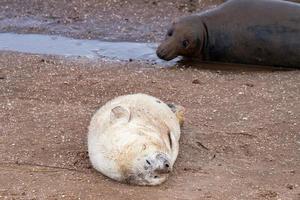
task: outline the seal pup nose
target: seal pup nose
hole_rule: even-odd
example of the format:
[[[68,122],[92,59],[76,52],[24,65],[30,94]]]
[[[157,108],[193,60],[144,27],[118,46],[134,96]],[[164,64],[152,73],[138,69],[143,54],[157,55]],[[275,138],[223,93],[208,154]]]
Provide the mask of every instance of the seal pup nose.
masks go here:
[[[147,158],[145,161],[144,169],[147,170],[153,171],[156,174],[167,174],[171,172],[172,170],[172,166],[167,155],[163,153],[157,153]]]
[[[169,160],[165,154],[164,154],[161,153],[157,154],[156,158],[156,162],[157,164],[154,171],[160,174],[163,174],[171,172],[171,165]]]
[[[162,164],[158,166],[157,167],[154,171],[158,173],[159,174],[166,174],[171,172],[170,163],[168,160],[164,160]]]

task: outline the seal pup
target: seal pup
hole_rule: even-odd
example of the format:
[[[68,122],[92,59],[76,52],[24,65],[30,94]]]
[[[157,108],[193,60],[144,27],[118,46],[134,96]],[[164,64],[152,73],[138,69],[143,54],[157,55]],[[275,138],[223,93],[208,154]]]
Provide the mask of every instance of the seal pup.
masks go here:
[[[292,2],[277,0],[229,0],[215,8],[199,14],[181,18],[172,24],[168,31],[165,39],[159,46],[156,52],[158,57],[165,60],[170,60],[178,56],[197,58],[201,60],[260,65],[264,65],[300,68],[300,4]]]
[[[115,180],[132,184],[141,185],[156,185],[160,184],[166,180],[172,170],[173,166],[178,154],[180,133],[180,126],[183,122],[184,107],[171,104],[169,106],[157,98],[144,94],[133,94],[118,97],[108,102],[97,111],[92,118],[89,126],[88,135],[88,149],[90,160],[94,168],[103,174]]]

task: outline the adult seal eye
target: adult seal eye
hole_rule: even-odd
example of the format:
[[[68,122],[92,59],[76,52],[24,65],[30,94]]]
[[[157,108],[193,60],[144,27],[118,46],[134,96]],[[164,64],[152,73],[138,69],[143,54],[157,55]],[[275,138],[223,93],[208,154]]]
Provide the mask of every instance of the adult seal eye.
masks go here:
[[[167,35],[167,36],[171,37],[173,34],[173,30],[168,30]]]
[[[185,48],[187,48],[189,45],[189,41],[187,40],[183,40],[182,42],[182,46]]]

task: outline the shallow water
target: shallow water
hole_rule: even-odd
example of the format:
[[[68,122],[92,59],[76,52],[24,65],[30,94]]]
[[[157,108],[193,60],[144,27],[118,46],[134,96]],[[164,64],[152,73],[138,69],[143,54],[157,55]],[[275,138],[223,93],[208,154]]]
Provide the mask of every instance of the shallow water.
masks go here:
[[[179,57],[170,61],[165,61],[158,58],[156,54],[156,49],[158,44],[154,43],[123,42],[113,42],[97,40],[91,40],[77,39],[60,36],[51,35],[33,34],[0,33],[0,51],[10,51],[35,54],[54,55],[69,57],[73,58],[76,57],[85,57],[91,59],[102,59],[116,61],[138,61],[159,66],[166,67],[177,66],[202,68],[201,69],[234,71],[247,70],[260,70],[270,69],[270,67],[264,66],[243,65],[207,62],[200,62],[197,60],[186,60]]]
[[[56,55],[70,57],[85,57],[93,59],[98,58],[105,58],[115,60],[119,60],[123,61],[134,60],[143,61],[156,64],[171,65],[177,61],[171,63],[161,60],[157,57],[155,52],[156,50],[157,44],[153,43],[122,42],[112,42],[96,40],[90,40],[76,39],[60,36],[33,34],[0,33],[0,51],[13,51],[25,53],[41,54],[52,55]]]

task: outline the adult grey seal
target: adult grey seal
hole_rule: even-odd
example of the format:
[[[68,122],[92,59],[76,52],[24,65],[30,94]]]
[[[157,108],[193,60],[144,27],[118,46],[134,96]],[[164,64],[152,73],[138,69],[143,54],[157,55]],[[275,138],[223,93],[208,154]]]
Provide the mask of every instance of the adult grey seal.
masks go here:
[[[229,0],[215,8],[199,14],[182,18],[172,24],[168,31],[165,39],[157,49],[157,54],[159,58],[166,60],[170,60],[178,56],[193,57],[202,59],[200,60],[263,65],[300,68],[300,4],[292,2],[277,0]]]
[[[132,184],[141,185],[157,185],[167,180],[177,157],[179,148],[180,126],[183,122],[183,114],[184,108],[180,106],[168,105],[156,98],[145,94],[132,94],[118,97],[108,102],[95,113],[90,123],[88,137],[88,149],[90,160],[95,169],[107,176],[115,180]]]

